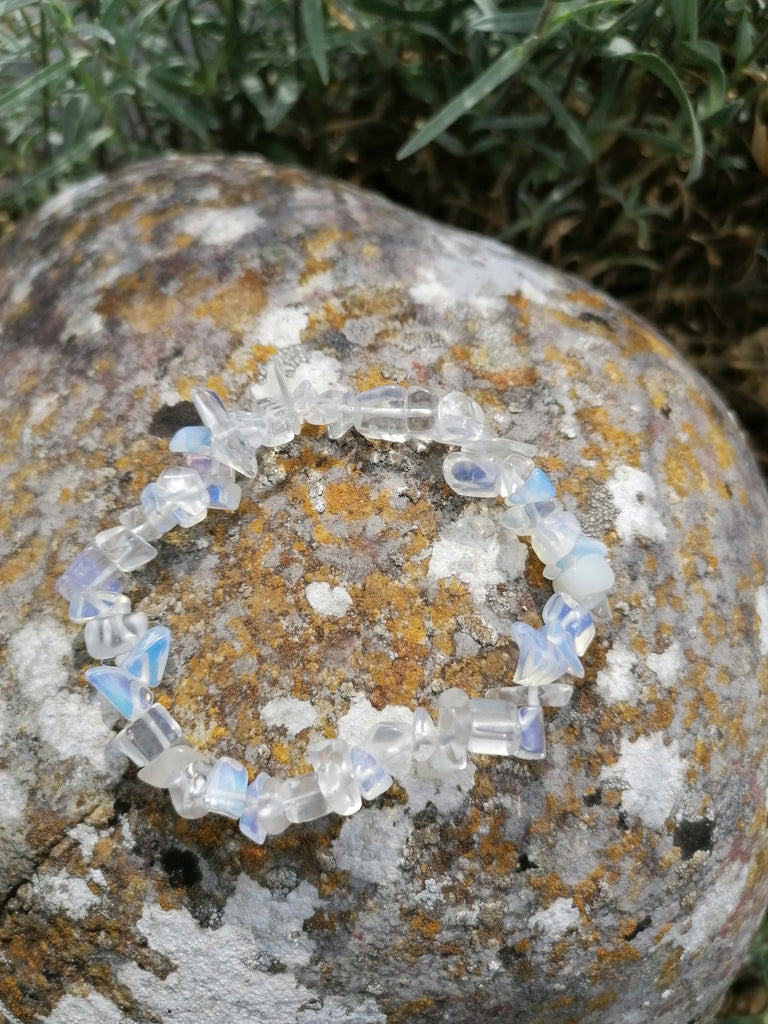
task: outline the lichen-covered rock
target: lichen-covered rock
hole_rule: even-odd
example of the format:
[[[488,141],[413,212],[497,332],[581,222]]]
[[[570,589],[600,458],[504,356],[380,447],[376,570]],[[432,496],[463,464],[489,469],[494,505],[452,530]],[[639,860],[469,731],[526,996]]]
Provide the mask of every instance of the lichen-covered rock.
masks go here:
[[[0,1014],[21,1022],[267,1022],[603,1024],[691,1024],[706,1018],[742,958],[766,901],[768,617],[766,495],[736,428],[706,386],[649,328],[613,302],[492,242],[435,226],[374,196],[250,159],[163,159],[64,192],[4,243],[0,297],[1,344],[0,681]],[[606,539],[617,578],[613,623],[599,631],[571,706],[547,713],[549,760],[539,763],[477,757],[454,780],[408,779],[351,818],[327,817],[256,847],[225,819],[179,820],[166,796],[104,760],[111,724],[82,675],[90,660],[53,587],[55,578],[96,531],[110,526],[169,461],[166,441],[177,426],[195,421],[189,388],[203,382],[237,403],[276,350],[293,380],[304,363],[313,379],[365,388],[388,380],[466,390],[499,431],[538,444],[542,464],[588,533]],[[169,535],[157,559],[134,576],[133,605],[173,629],[174,642],[161,696],[199,747],[278,774],[305,770],[310,735],[348,735],[386,705],[433,705],[440,690],[458,683],[474,695],[510,679],[518,656],[508,630],[521,617],[536,624],[550,588],[526,545],[501,540],[496,507],[451,494],[440,481],[441,450],[367,442],[354,433],[337,442],[307,426],[295,441],[265,456],[239,511]]]

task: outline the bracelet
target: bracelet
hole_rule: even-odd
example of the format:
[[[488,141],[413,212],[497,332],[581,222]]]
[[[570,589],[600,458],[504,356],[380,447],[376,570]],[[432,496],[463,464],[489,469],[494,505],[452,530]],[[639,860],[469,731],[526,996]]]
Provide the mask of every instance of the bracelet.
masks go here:
[[[119,525],[98,533],[56,581],[56,590],[69,604],[70,620],[83,625],[87,652],[102,665],[85,670],[87,680],[129,720],[108,746],[137,764],[142,781],[168,790],[176,812],[191,820],[212,812],[238,820],[241,832],[255,842],[331,812],[350,816],[421,762],[439,777],[466,767],[468,752],[541,761],[546,755],[543,708],[566,706],[574,688],[564,677],[584,678],[581,658],[595,635],[595,626],[612,618],[607,595],[615,580],[602,542],[582,535],[574,514],[564,510],[547,475],[533,464],[534,447],[490,433],[479,405],[464,393],[387,384],[357,393],[344,387],[319,391],[306,379],[290,390],[278,359],[267,367],[271,396],[253,401],[250,411],[229,411],[212,389],[192,388],[192,398],[203,425],[183,427],[174,434],[169,450],[182,454],[184,464],[167,468],[141,491],[140,504],[120,514]],[[150,627],[145,613],[133,611],[125,591],[129,574],[158,555],[153,542],[176,526],[188,528],[203,521],[209,509],[236,511],[242,495],[236,476],[256,477],[258,449],[286,445],[300,432],[302,422],[326,426],[330,437],[339,438],[353,427],[366,438],[395,442],[436,442],[456,448],[443,459],[444,479],[457,495],[506,500],[500,524],[518,537],[528,537],[555,591],[543,608],[541,628],[516,621],[510,632],[520,651],[512,684],[489,689],[484,697],[474,698],[455,686],[439,695],[437,724],[426,708],[417,707],[410,722],[380,720],[357,745],[326,738],[310,743],[307,753],[313,772],[283,779],[261,772],[250,783],[248,769],[232,756],[212,760],[193,747],[174,718],[152,694],[164,675],[172,634],[163,624]]]

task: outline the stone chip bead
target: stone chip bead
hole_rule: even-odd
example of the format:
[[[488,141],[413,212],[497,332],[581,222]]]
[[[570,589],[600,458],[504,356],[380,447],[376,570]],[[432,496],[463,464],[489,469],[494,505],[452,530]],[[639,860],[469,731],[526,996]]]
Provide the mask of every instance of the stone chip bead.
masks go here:
[[[239,821],[239,830],[248,838],[260,845],[264,842],[267,834],[259,821],[258,808],[258,799],[265,784],[271,777],[266,773],[262,772],[247,786],[244,806]]]
[[[254,449],[246,440],[221,399],[212,389],[205,387],[193,387],[191,391],[191,397],[202,423],[211,430],[211,446],[214,457],[219,461],[247,477],[252,478],[257,474],[257,457]]]
[[[486,698],[474,698],[469,701],[469,708],[471,716],[471,726],[467,744],[468,752],[500,756],[514,756],[519,752],[521,741],[521,727],[518,710],[510,701]]]
[[[488,436],[482,409],[476,402],[463,392],[453,391],[441,397],[438,404],[436,428],[433,439],[445,444],[462,445]]]
[[[285,811],[283,787],[283,780],[269,777],[264,782],[256,799],[253,813],[257,816],[258,824],[267,835],[276,835],[285,831],[290,823]]]
[[[463,496],[489,498],[497,497],[500,493],[500,467],[493,459],[477,455],[471,455],[462,451],[448,454],[443,461],[443,474],[446,481],[454,492]]]
[[[137,773],[140,780],[156,788],[168,788],[172,782],[176,779],[191,765],[200,759],[200,754],[189,743],[181,741],[174,744],[163,751]]]
[[[203,797],[212,765],[207,759],[199,756],[194,760],[188,763],[168,781],[167,787],[174,808],[181,817],[190,820],[197,820],[209,813],[208,808],[203,801]]]
[[[97,660],[111,659],[132,649],[140,638],[146,633],[148,626],[147,615],[141,612],[131,612],[126,614],[119,614],[89,619],[86,623],[84,631],[86,647],[90,655]]]
[[[108,616],[128,614],[131,608],[131,601],[125,594],[106,591],[87,591],[74,594],[69,604],[68,615],[74,623],[84,624],[90,619]]]
[[[459,688],[453,687],[441,693],[438,699],[438,733],[436,749],[429,762],[432,767],[441,772],[451,772],[465,768],[467,764],[467,745],[471,734],[472,718],[470,707],[470,699],[467,693]]]
[[[326,815],[331,810],[321,788],[317,774],[313,772],[283,780],[281,792],[283,807],[286,818],[293,823],[304,823]]]
[[[613,571],[604,557],[596,554],[589,554],[581,558],[555,578],[553,585],[554,591],[566,593],[588,610],[595,608],[603,602],[608,591],[613,587],[615,580]]]
[[[432,388],[417,386],[410,386],[407,390],[405,402],[406,429],[409,437],[426,441],[433,440],[436,430],[439,401],[439,394]]]
[[[157,549],[124,526],[121,525],[98,533],[94,539],[95,544],[124,572],[131,572],[152,560],[157,556]]]
[[[161,529],[147,518],[146,512],[143,506],[139,504],[120,513],[118,518],[121,525],[144,541],[151,542],[158,539],[176,525],[176,521],[172,518],[168,520],[167,528]]]
[[[373,755],[359,747],[352,747],[350,751],[350,760],[353,773],[361,792],[362,797],[367,801],[373,800],[390,788],[393,784],[393,779],[376,760]]]
[[[401,777],[409,773],[411,766],[413,743],[412,722],[383,721],[372,727],[367,734],[362,744],[362,748],[371,754],[379,765],[389,773],[397,777]]]
[[[356,430],[365,437],[396,442],[405,441],[408,435],[406,415],[406,389],[399,385],[383,385],[358,393],[355,398],[354,409],[354,425]]]
[[[64,599],[70,601],[77,595],[94,593],[120,593],[125,589],[126,576],[97,545],[91,544],[81,551],[55,582],[55,589]]]
[[[353,770],[350,747],[346,742],[340,739],[321,741],[311,744],[306,753],[317,777],[319,786],[330,810],[341,815],[351,815],[360,809],[362,801],[361,791]]]
[[[154,485],[154,493],[159,504],[165,513],[171,514],[182,527],[188,528],[202,521],[206,517],[209,503],[208,493],[204,481],[197,471],[189,467],[173,466],[162,471]]]
[[[85,676],[94,688],[110,701],[124,717],[132,720],[140,716],[153,703],[153,697],[150,689],[141,680],[134,677],[119,667],[106,665],[85,670]]]
[[[244,807],[248,780],[248,772],[244,765],[236,759],[226,756],[217,758],[211,769],[202,797],[203,804],[211,811],[236,820],[240,817]]]
[[[159,684],[165,671],[171,643],[171,631],[165,626],[154,626],[146,631],[130,650],[116,658],[116,662],[122,669],[143,682],[146,686],[154,687]]]
[[[180,739],[182,735],[181,728],[172,716],[161,704],[153,703],[143,714],[126,726],[112,738],[114,745],[140,768],[148,764]]]
[[[438,747],[438,730],[429,712],[424,707],[417,707],[414,713],[412,723],[412,759],[417,762],[428,761]]]

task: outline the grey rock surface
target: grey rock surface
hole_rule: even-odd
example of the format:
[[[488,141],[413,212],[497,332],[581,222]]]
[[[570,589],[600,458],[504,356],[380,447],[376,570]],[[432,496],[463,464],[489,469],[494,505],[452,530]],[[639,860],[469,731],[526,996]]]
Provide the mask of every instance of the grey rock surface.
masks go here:
[[[0,468],[4,496],[0,524],[0,1018],[56,1024],[301,1022],[504,1024],[697,1024],[710,1014],[747,949],[766,902],[768,616],[766,494],[737,428],[701,379],[650,329],[614,302],[497,244],[435,225],[368,193],[251,159],[167,159],[86,183],[58,196],[3,244],[0,283]],[[166,442],[178,425],[195,422],[189,387],[205,382],[239,404],[277,351],[291,379],[369,387],[387,380],[468,391],[498,432],[538,444],[541,463],[587,532],[606,541],[617,576],[613,623],[600,629],[571,705],[548,715],[549,757],[544,763],[477,757],[452,781],[415,775],[348,820],[332,815],[256,847],[223,818],[180,821],[165,796],[104,759],[113,723],[82,676],[90,660],[52,584],[93,533],[112,524],[170,460]],[[238,512],[168,536],[158,559],[134,576],[133,605],[174,630],[172,656],[161,696],[198,746],[280,775],[308,769],[303,755],[312,733],[358,735],[388,705],[433,707],[441,689],[459,684],[475,696],[510,679],[518,656],[508,630],[518,617],[537,625],[550,588],[528,546],[501,536],[497,508],[453,495],[441,482],[442,449],[370,443],[352,433],[337,443],[307,426],[294,442],[265,456]]]

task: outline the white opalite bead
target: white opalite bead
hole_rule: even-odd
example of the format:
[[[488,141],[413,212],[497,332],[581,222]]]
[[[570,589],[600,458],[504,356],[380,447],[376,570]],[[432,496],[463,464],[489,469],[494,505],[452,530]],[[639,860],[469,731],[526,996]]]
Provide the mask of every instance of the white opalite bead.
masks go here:
[[[116,615],[123,615],[129,613],[131,608],[130,599],[125,595],[120,593],[97,591],[75,593],[70,602],[68,611],[71,621],[80,624],[84,623],[93,618]]]
[[[340,739],[318,741],[308,747],[307,756],[315,771],[320,789],[331,811],[344,815],[350,815],[361,809],[361,791],[354,773],[348,744]]]
[[[132,760],[141,769],[182,737],[181,728],[162,704],[154,703],[140,717],[130,723],[120,732],[114,736],[113,741],[116,747]]]
[[[394,776],[403,776],[409,773],[411,765],[413,742],[411,722],[385,722],[377,724],[370,729],[361,747],[371,754],[379,765]]]
[[[378,763],[372,755],[359,747],[352,747],[350,753],[350,759],[354,775],[364,799],[370,801],[383,793],[393,785],[393,779]]]
[[[580,526],[576,518],[572,513],[565,511],[558,511],[543,519],[537,521],[531,536],[531,544],[536,554],[542,562],[547,563],[555,562],[564,557],[572,550],[581,532]]]
[[[407,389],[398,385],[383,385],[358,393],[355,398],[354,428],[365,437],[399,442],[406,440],[407,436],[405,402]]]
[[[195,525],[206,518],[209,500],[207,489],[199,473],[190,467],[174,466],[162,471],[154,485],[155,495],[182,527],[187,528]]]
[[[205,759],[198,757],[179,771],[173,778],[168,781],[167,787],[175,810],[182,817],[189,820],[194,820],[204,817],[209,811],[203,801],[203,797],[212,765]]]
[[[318,776],[314,772],[304,775],[290,778],[284,781],[281,792],[284,812],[289,822],[302,823],[327,815],[330,809],[326,799],[320,788]]]
[[[462,452],[448,453],[443,462],[443,474],[446,481],[455,493],[466,496],[489,498],[498,497],[500,490],[499,465],[491,459],[476,455],[469,455]]]
[[[554,513],[562,510],[562,506],[558,499],[552,498],[545,501],[526,504],[512,505],[503,512],[500,518],[500,525],[520,536],[528,536],[532,534],[538,522]]]
[[[156,687],[161,680],[165,670],[171,642],[171,631],[165,626],[154,626],[143,634],[135,646],[115,659],[117,664],[124,670],[150,687]]]
[[[125,587],[126,577],[105,554],[98,546],[91,544],[81,551],[55,582],[55,590],[68,602],[77,594],[92,592],[108,592],[121,593]]]
[[[501,699],[486,698],[471,698],[469,705],[471,716],[471,728],[466,748],[471,752],[499,756],[511,756],[519,752],[521,731],[517,708],[509,702]]]
[[[258,824],[267,835],[276,835],[285,831],[288,827],[290,822],[285,812],[283,797],[283,780],[269,777],[264,783],[256,800],[255,812]]]
[[[227,477],[205,476],[203,479],[208,491],[209,508],[218,510],[233,511],[237,510],[242,498],[242,491],[240,486]]]
[[[614,573],[604,557],[597,555],[587,555],[579,560],[572,566],[559,575],[553,582],[554,591],[567,593],[588,611],[599,605],[613,586],[615,580]]]
[[[405,404],[406,424],[407,433],[411,437],[428,441],[432,439],[436,430],[439,395],[434,389],[420,386],[412,386],[407,389]]]
[[[436,750],[429,763],[439,771],[464,769],[467,763],[467,745],[471,731],[472,719],[467,692],[453,686],[439,695],[438,702],[438,742]]]
[[[485,426],[483,411],[479,405],[463,392],[453,391],[441,397],[438,404],[436,430],[433,438],[441,443],[463,445],[487,436],[488,432]]]
[[[152,560],[158,553],[156,548],[131,531],[122,525],[102,531],[95,536],[94,543],[124,572],[131,572]]]
[[[412,759],[417,762],[427,761],[434,753],[438,744],[438,730],[428,711],[422,707],[417,707],[414,713],[412,724]]]
[[[187,767],[200,759],[200,754],[188,742],[181,742],[169,747],[162,752],[138,772],[139,779],[147,784],[157,788],[167,788]]]
[[[542,617],[549,639],[558,643],[562,642],[559,637],[560,630],[571,638],[576,654],[580,657],[584,654],[594,638],[595,632],[592,614],[571,596],[565,593],[555,593],[549,598],[542,612]]]
[[[566,570],[574,565],[583,557],[590,554],[596,554],[605,557],[607,553],[607,547],[601,542],[593,538],[580,534],[570,552],[556,562],[545,565],[543,572],[544,577],[549,580],[553,580]]]
[[[238,819],[243,811],[248,781],[247,769],[242,763],[232,757],[220,757],[214,763],[209,775],[202,797],[202,802],[209,810],[227,817]]]
[[[122,512],[118,517],[121,525],[146,542],[151,542],[160,538],[163,534],[176,525],[176,520],[169,521],[169,526],[163,530],[158,529],[156,525],[149,521],[142,505],[138,505]]]
[[[270,780],[270,776],[262,771],[247,787],[244,807],[239,820],[239,828],[241,832],[258,845],[262,845],[267,835],[259,821],[258,812],[258,799],[266,782]]]
[[[211,429],[206,426],[193,426],[184,426],[175,432],[169,443],[169,450],[175,453],[193,453],[210,452],[212,441]]]
[[[148,623],[147,616],[141,611],[89,619],[85,624],[84,633],[86,648],[92,657],[101,661],[113,658],[130,650],[134,647],[142,635],[147,631]]]
[[[85,670],[85,675],[89,682],[104,696],[127,718],[132,720],[140,716],[152,703],[153,697],[150,689],[140,680],[133,677],[119,667],[106,665]]]

